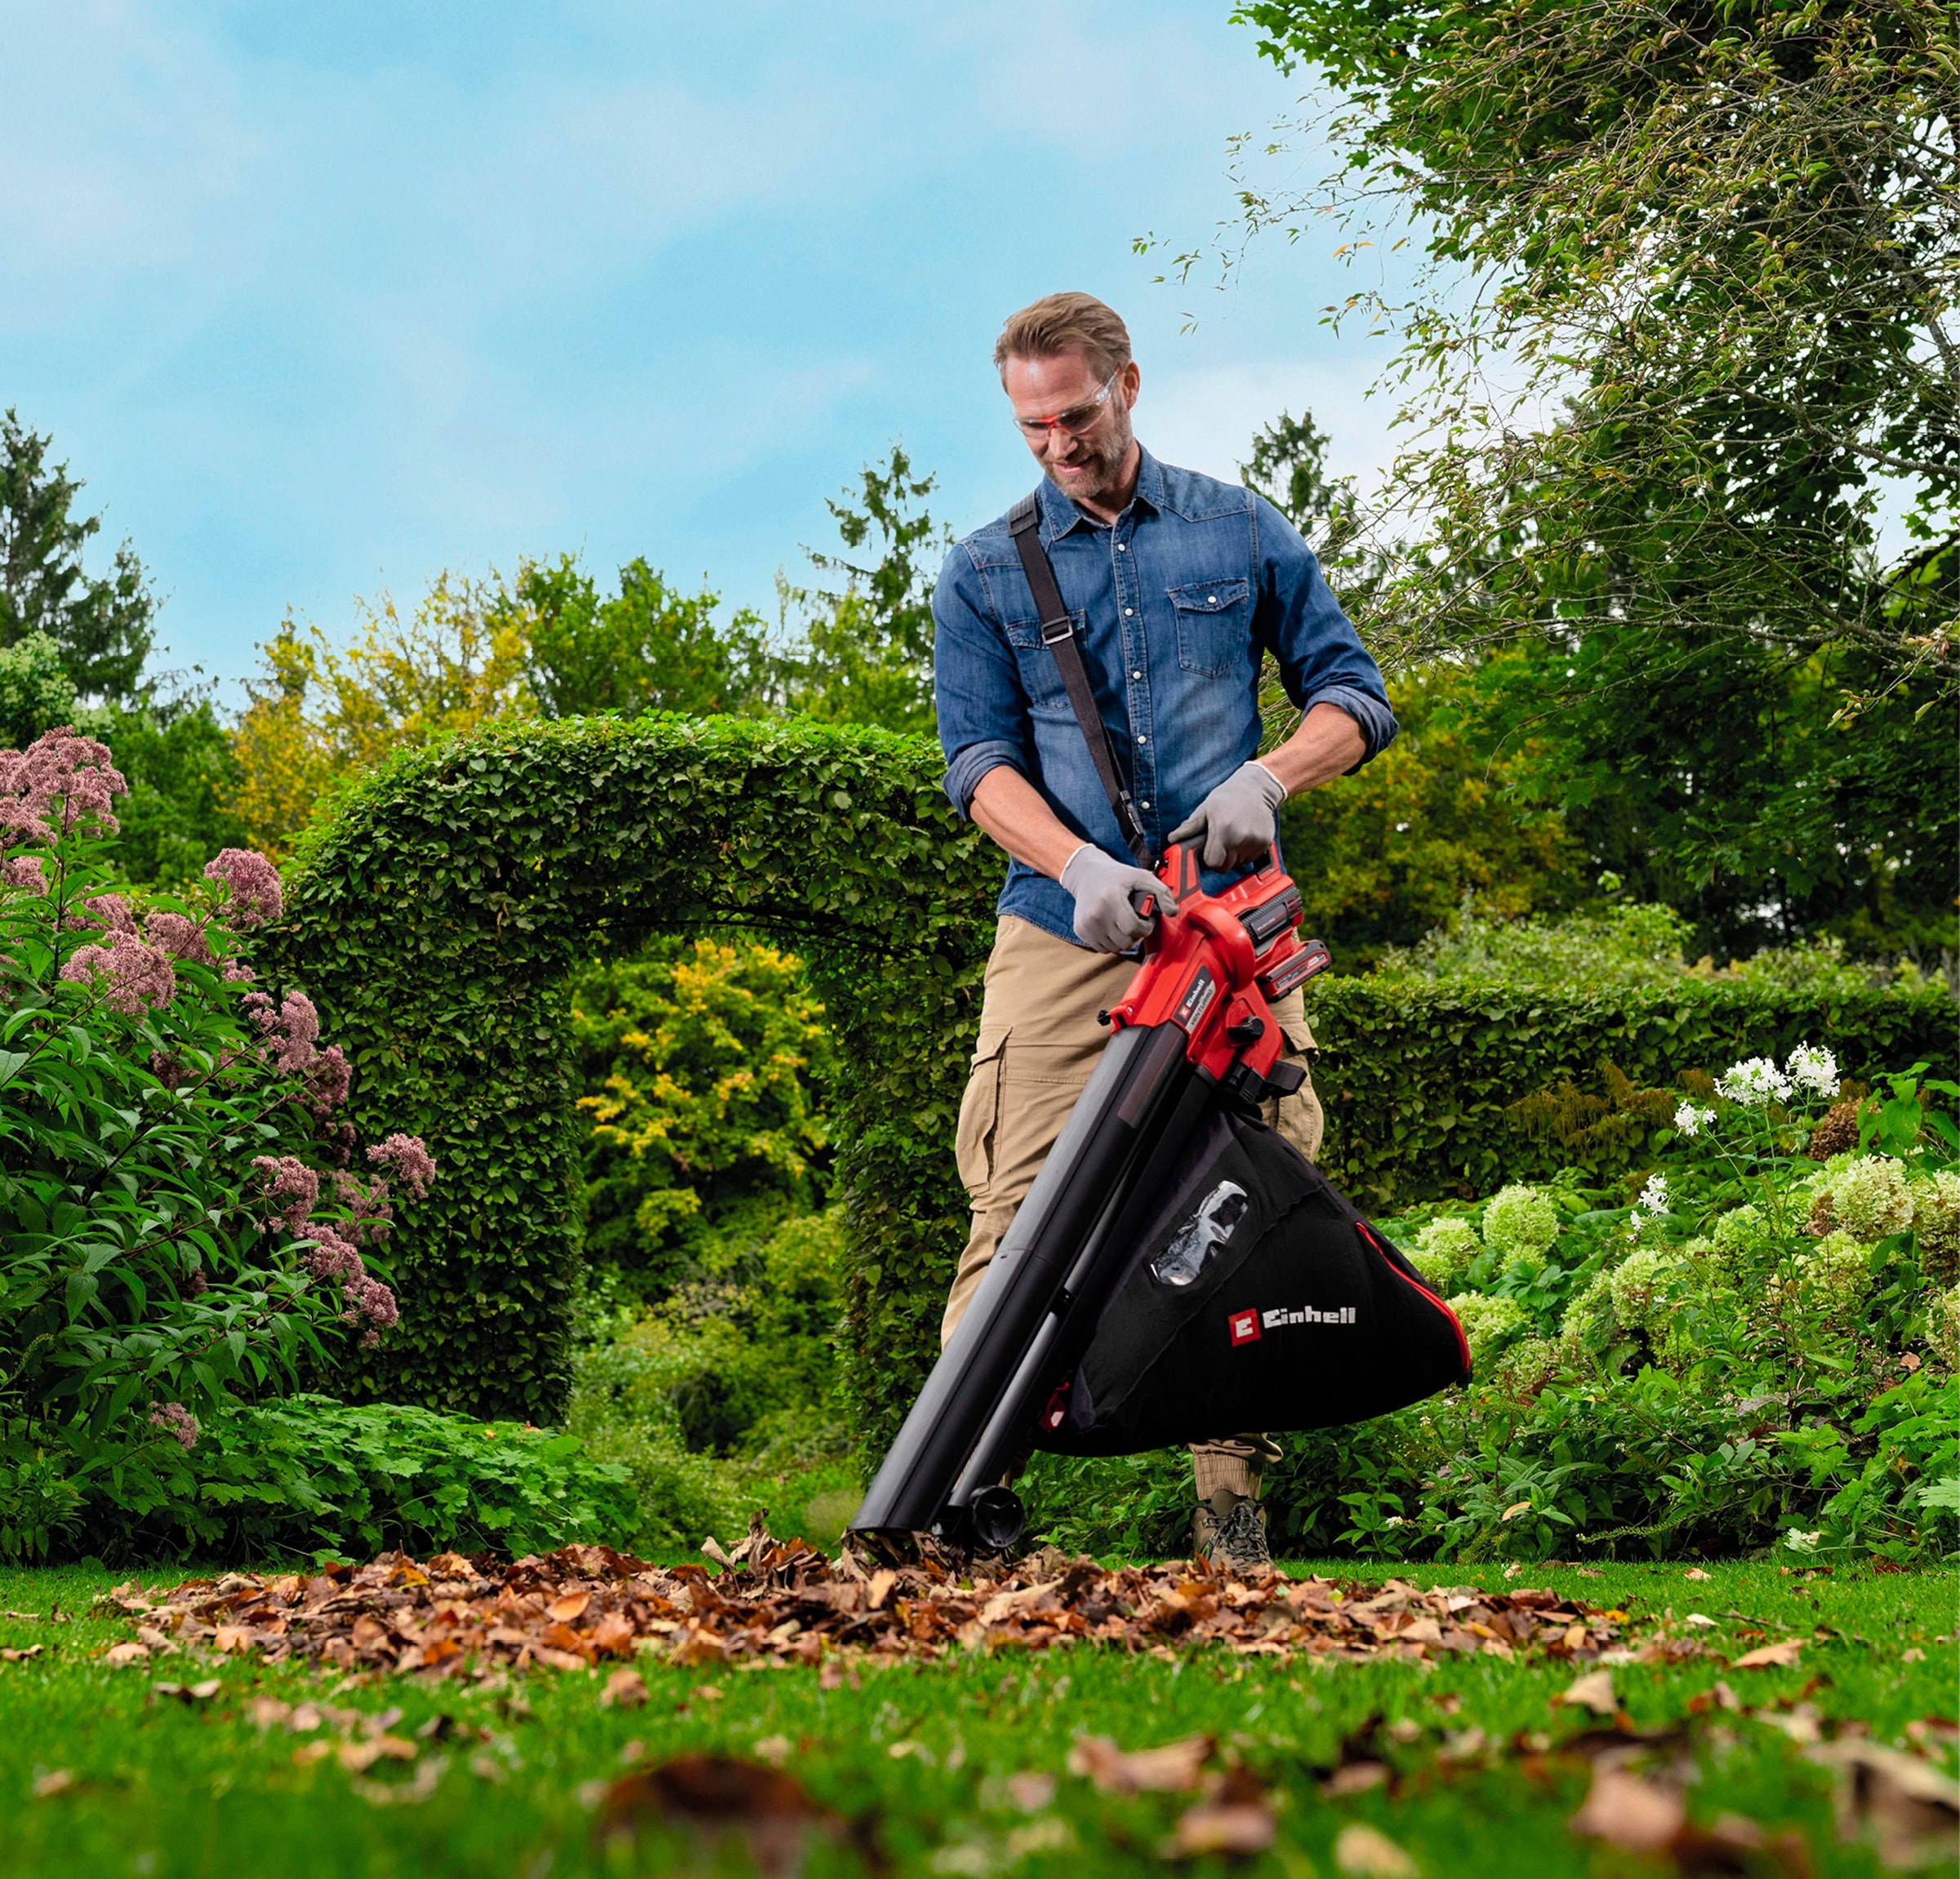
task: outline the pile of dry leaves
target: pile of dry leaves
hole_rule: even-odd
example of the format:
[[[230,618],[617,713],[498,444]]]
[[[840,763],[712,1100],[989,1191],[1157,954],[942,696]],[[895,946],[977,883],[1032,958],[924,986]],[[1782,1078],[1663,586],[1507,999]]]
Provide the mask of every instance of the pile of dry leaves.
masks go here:
[[[662,1569],[599,1546],[577,1546],[507,1564],[445,1553],[420,1563],[400,1553],[311,1575],[232,1574],[148,1592],[132,1583],[109,1594],[113,1607],[136,1622],[136,1641],[111,1647],[111,1659],[130,1663],[188,1646],[354,1670],[471,1676],[539,1665],[568,1671],[648,1654],[675,1665],[810,1664],[832,1653],[876,1659],[933,1659],[954,1649],[1036,1648],[1082,1640],[1161,1654],[1204,1643],[1286,1660],[1297,1654],[1339,1660],[1529,1651],[1589,1663],[1615,1650],[1628,1617],[1543,1590],[1424,1592],[1394,1578],[1378,1586],[1316,1578],[1236,1580],[1200,1561],[1111,1570],[1046,1548],[1022,1560],[962,1562],[925,1547],[890,1565],[849,1547],[833,1562],[804,1543],[777,1543],[757,1524],[733,1556],[713,1547],[718,1575],[693,1564]]]

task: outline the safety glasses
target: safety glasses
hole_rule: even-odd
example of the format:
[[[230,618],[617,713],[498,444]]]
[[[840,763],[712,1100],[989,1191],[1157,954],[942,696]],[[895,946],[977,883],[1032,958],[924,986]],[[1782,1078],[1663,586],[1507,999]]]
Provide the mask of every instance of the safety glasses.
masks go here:
[[[1084,433],[1095,423],[1110,398],[1116,378],[1121,370],[1120,366],[1111,374],[1093,399],[1053,416],[1040,417],[1017,416],[1013,421],[1023,436],[1031,440],[1042,439],[1058,427],[1072,436]]]

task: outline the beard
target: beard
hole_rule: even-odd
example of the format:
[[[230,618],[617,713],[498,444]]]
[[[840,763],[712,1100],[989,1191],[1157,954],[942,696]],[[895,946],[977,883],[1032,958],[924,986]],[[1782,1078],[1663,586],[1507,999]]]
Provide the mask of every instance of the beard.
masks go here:
[[[1051,479],[1064,493],[1078,501],[1085,499],[1100,506],[1110,506],[1123,491],[1125,465],[1134,440],[1134,430],[1127,410],[1112,412],[1110,421],[1087,434],[1071,439],[1068,453],[1060,464],[1051,461],[1047,467]],[[1062,475],[1057,471],[1064,466],[1076,474]]]

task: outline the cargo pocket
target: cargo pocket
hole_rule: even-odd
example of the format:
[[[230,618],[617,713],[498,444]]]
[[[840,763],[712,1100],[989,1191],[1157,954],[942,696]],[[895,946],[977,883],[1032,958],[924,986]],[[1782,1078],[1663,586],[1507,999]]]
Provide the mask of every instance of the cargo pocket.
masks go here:
[[[982,1035],[978,1042],[957,1123],[955,1154],[960,1179],[976,1204],[992,1178],[1000,1117],[1000,1093],[1005,1049],[1011,1030],[992,1035]]]
[[[1263,1106],[1263,1120],[1310,1161],[1316,1161],[1324,1134],[1324,1114],[1312,1079],[1312,1058],[1316,1047],[1303,1015],[1280,1018],[1285,1044],[1284,1059],[1298,1063],[1308,1072],[1299,1089],[1290,1096],[1270,1099]]]

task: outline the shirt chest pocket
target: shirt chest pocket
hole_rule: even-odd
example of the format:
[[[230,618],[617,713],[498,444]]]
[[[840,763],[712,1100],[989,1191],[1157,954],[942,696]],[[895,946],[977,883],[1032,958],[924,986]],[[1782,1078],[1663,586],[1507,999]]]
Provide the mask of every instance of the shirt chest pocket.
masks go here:
[[[1041,626],[1037,622],[1009,623],[1004,630],[1013,652],[1021,681],[1032,706],[1067,706],[1066,685],[1053,650],[1043,643]],[[1086,616],[1084,610],[1074,610],[1069,617],[1079,639],[1085,633]]]
[[[1186,672],[1211,677],[1226,676],[1241,669],[1249,657],[1250,641],[1250,590],[1247,580],[1236,578],[1190,584],[1169,590],[1169,598],[1175,615],[1179,663]]]

